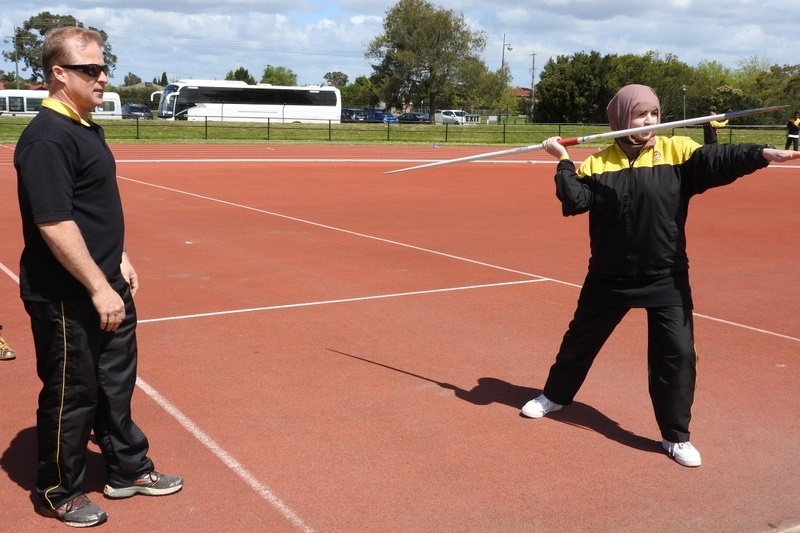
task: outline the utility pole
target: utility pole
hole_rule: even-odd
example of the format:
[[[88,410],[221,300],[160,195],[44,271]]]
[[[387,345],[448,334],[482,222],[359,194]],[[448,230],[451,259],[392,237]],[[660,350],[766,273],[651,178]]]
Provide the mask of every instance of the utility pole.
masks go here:
[[[532,53],[531,80],[531,91],[530,110],[531,122],[535,122],[534,114],[535,108],[535,59],[536,53]]]
[[[504,59],[506,50],[511,51],[512,49],[511,43],[507,42],[506,41],[506,35],[504,32],[503,37],[502,51],[501,60],[501,69],[505,68],[505,63]]]

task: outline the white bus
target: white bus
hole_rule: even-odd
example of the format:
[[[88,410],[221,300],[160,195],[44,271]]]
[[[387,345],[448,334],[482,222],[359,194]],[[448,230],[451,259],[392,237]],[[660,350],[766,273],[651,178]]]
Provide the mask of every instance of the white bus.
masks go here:
[[[33,116],[40,110],[43,99],[48,96],[48,90],[31,90],[1,89],[0,94],[0,114],[15,116]],[[112,119],[121,119],[121,108],[119,94],[112,92],[105,92],[103,98],[103,104],[92,111],[93,119],[101,118]]]
[[[204,120],[266,122],[301,122],[305,123],[326,122],[339,123],[341,118],[341,94],[337,88],[329,86],[281,86],[264,84],[250,85],[241,81],[197,80],[181,80],[167,85],[164,89],[151,95],[151,101],[160,94],[157,116],[161,119],[198,121]]]

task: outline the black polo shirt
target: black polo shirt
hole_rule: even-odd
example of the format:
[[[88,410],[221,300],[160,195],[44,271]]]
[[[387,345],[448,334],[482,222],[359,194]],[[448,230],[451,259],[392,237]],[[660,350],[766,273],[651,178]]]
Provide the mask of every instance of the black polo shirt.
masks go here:
[[[47,105],[32,120],[22,133],[15,150],[14,163],[18,178],[18,193],[24,241],[20,267],[20,289],[23,300],[41,301],[84,298],[89,293],[55,258],[38,229],[38,224],[74,220],[80,230],[92,257],[115,289],[121,290],[126,283],[120,272],[120,266],[124,236],[124,221],[113,156],[105,141],[102,128],[93,122],[82,120],[71,108],[56,100],[46,99]]]

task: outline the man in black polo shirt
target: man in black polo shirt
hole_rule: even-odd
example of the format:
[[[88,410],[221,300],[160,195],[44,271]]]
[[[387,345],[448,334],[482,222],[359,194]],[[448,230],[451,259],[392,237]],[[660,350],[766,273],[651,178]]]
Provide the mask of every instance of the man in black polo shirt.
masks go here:
[[[103,493],[110,498],[125,498],[136,494],[165,495],[181,490],[183,479],[158,473],[147,456],[149,445],[144,433],[131,421],[131,399],[136,379],[137,349],[135,332],[137,320],[133,298],[139,281],[124,249],[124,221],[113,156],[105,142],[103,130],[91,120],[91,110],[101,105],[108,69],[103,60],[103,40],[98,32],[68,26],[48,33],[43,48],[43,65],[49,92],[42,109],[24,130],[15,150],[14,162],[18,176],[18,191],[25,246],[21,257],[20,292],[30,318],[37,359],[37,373],[43,384],[37,412],[38,468],[36,491],[40,499],[37,512],[79,528],[104,522],[108,515],[85,496],[82,488],[87,444],[92,430],[104,457],[108,479]]]

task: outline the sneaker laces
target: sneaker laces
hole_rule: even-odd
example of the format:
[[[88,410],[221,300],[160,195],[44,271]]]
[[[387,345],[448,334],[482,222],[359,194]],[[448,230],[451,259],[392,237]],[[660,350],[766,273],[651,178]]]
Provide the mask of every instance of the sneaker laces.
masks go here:
[[[681,451],[689,451],[694,449],[693,445],[688,441],[684,442],[680,442],[676,443],[672,442],[669,442],[669,452],[671,456],[674,456]]]
[[[68,513],[82,508],[91,503],[87,496],[84,493],[70,500],[63,505],[64,512]]]

